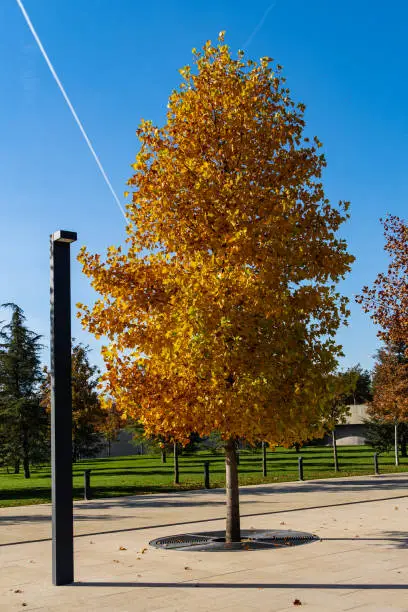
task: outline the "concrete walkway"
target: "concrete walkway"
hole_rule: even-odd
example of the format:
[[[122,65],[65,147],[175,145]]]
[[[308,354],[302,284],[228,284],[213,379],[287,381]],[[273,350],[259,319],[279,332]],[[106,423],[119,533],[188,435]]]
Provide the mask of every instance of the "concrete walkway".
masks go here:
[[[214,490],[140,496],[75,503],[75,584],[53,588],[51,581],[50,505],[0,508],[0,610],[10,612],[15,610],[64,611],[143,611],[180,612],[260,610],[267,612],[296,609],[329,611],[344,610],[408,610],[408,474],[400,474],[245,487],[241,492],[242,528],[301,530],[317,534],[323,541],[292,547],[269,550],[226,552],[189,552],[151,549],[148,545],[149,540],[160,536],[220,529],[224,527],[224,490]]]

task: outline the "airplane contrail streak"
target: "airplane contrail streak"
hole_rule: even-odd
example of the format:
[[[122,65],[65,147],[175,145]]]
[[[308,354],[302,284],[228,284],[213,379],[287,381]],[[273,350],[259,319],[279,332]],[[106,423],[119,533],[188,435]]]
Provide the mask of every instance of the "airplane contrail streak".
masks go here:
[[[66,102],[69,109],[82,134],[91,153],[113,197],[125,220],[127,222],[125,211],[121,204],[119,199],[108,177],[96,152],[67,94],[59,78],[31,21],[21,0],[16,0],[17,3],[32,34],[44,59],[47,64],[50,71]]]

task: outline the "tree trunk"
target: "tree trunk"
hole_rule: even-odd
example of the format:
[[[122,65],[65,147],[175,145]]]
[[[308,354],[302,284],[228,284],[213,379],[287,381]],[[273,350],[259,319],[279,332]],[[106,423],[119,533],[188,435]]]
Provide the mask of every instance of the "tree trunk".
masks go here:
[[[30,473],[29,460],[27,456],[25,455],[23,459],[24,477],[27,479],[31,478],[30,477]]]
[[[27,431],[24,431],[23,440],[23,461],[24,477],[27,479],[31,478],[30,477],[29,456],[28,439],[28,435]]]
[[[225,444],[226,483],[226,503],[227,507],[226,528],[226,543],[236,542],[240,542],[241,538],[240,529],[239,494],[238,475],[236,455],[235,441],[231,439]]]
[[[334,460],[334,468],[335,472],[338,472],[339,470],[338,459],[337,450],[336,433],[335,429],[333,429],[332,434],[332,441]]]
[[[112,441],[108,440],[108,457],[112,456],[111,455],[111,442]]]
[[[298,454],[300,450],[300,443],[296,442],[294,445],[296,453]]]
[[[19,460],[15,460],[14,465],[14,474],[19,474],[20,472],[20,460],[18,459]]]
[[[166,451],[165,448],[162,448],[161,451],[161,461],[162,463],[166,463],[167,461],[166,455]]]
[[[396,421],[394,427],[395,448],[395,465],[398,466],[399,466],[398,444],[398,424]]]
[[[179,470],[178,455],[178,451],[177,444],[178,443],[174,442],[174,482],[175,484],[179,484]]]

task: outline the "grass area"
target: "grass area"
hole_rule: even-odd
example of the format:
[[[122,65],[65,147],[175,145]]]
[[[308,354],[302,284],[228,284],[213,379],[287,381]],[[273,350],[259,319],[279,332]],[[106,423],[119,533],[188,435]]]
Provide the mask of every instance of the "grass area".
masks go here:
[[[173,485],[173,461],[169,456],[167,464],[162,464],[159,456],[138,456],[84,460],[73,465],[74,499],[83,499],[83,473],[85,469],[91,469],[91,481],[93,498],[114,497],[146,493],[165,492],[189,489],[199,489],[203,487],[203,461],[210,460],[210,479],[211,487],[223,487],[225,483],[224,464],[223,455],[206,452],[200,452],[196,454],[184,454],[179,459],[180,485]],[[304,461],[304,480],[368,474],[373,474],[373,449],[367,446],[343,446],[338,449],[340,472],[334,473],[332,449],[327,447],[303,447],[300,453]],[[279,448],[267,453],[268,476],[263,478],[261,452],[242,451],[240,455],[239,478],[241,485],[298,480],[298,454],[293,450]],[[0,506],[14,506],[49,502],[51,498],[51,477],[50,466],[33,468],[31,479],[24,479],[23,474],[7,474],[4,469],[0,474]],[[400,466],[395,468],[393,453],[379,456],[380,472],[400,472],[408,471],[408,458],[400,458]]]

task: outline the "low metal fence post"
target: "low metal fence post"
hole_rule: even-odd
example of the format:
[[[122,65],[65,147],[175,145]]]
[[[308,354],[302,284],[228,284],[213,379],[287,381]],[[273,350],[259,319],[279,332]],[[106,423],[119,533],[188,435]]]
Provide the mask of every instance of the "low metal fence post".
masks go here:
[[[90,478],[91,470],[87,468],[84,472],[84,499],[86,500],[90,500],[92,496],[91,493]]]
[[[210,473],[209,469],[210,463],[209,461],[205,461],[204,464],[204,485],[205,489],[210,489]]]
[[[304,480],[303,467],[303,459],[300,455],[300,457],[298,457],[298,464],[299,480],[302,481]]]
[[[262,461],[263,477],[266,477],[267,475],[267,462],[266,447],[266,443],[264,442],[262,442]]]
[[[378,453],[374,453],[374,469],[375,475],[379,475],[378,462]]]

